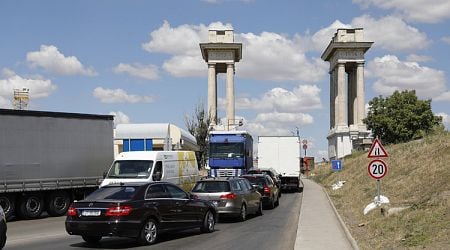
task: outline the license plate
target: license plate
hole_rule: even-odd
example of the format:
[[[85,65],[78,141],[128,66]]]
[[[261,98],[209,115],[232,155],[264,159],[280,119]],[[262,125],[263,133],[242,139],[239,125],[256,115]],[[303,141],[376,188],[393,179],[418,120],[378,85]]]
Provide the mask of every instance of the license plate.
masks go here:
[[[100,210],[86,210],[82,211],[82,216],[100,216],[101,212]]]

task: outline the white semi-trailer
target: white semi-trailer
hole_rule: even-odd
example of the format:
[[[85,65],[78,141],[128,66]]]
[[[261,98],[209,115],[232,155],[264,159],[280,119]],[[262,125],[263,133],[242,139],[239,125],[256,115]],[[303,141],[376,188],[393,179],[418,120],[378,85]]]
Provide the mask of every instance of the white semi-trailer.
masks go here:
[[[96,189],[103,178],[103,172],[107,170],[113,160],[113,116],[71,113],[33,111],[0,109],[0,204],[8,217],[15,215],[26,219],[39,217],[45,209],[50,216],[59,216],[65,214],[72,200],[81,198],[87,193]]]
[[[282,190],[288,190],[303,191],[303,184],[301,180],[300,165],[300,157],[299,138],[296,136],[258,136],[258,168],[274,168],[281,177],[281,186]]]

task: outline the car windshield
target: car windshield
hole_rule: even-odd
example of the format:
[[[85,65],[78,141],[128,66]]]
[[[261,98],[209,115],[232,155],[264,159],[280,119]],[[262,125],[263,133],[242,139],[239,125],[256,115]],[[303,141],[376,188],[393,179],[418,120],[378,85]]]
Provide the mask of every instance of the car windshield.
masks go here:
[[[137,191],[137,187],[129,186],[119,186],[121,187],[115,186],[106,186],[101,188],[100,188],[95,191],[86,197],[86,200],[128,200],[133,198]]]
[[[210,157],[213,158],[240,158],[244,157],[244,144],[242,143],[211,143],[209,153],[210,151]]]
[[[153,165],[153,161],[149,160],[120,160],[114,162],[108,173],[107,178],[138,178],[147,179],[149,176]]]
[[[228,192],[230,191],[230,187],[228,182],[222,181],[209,181],[205,182],[198,182],[193,189],[192,192],[205,193],[213,193],[224,192]]]

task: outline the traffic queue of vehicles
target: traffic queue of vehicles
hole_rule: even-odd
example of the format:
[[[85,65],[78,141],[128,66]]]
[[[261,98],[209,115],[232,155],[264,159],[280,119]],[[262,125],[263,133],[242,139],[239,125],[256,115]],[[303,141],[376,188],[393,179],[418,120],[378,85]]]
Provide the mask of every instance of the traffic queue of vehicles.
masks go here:
[[[212,233],[219,218],[232,217],[244,222],[249,214],[263,215],[263,205],[272,209],[279,204],[278,188],[273,182],[270,176],[263,174],[256,175],[243,175],[243,177],[215,178],[207,178],[196,182],[191,192],[186,192],[177,185],[166,181],[138,182],[132,182],[116,183],[105,185],[92,193],[83,200],[74,202],[69,208],[65,224],[67,232],[71,235],[80,235],[85,242],[92,244],[98,243],[104,237],[115,236],[133,238],[142,245],[149,245],[156,242],[160,234],[170,231],[176,231],[197,228],[204,233]],[[267,192],[268,185],[270,185],[270,191]],[[265,181],[260,181],[261,177]]]

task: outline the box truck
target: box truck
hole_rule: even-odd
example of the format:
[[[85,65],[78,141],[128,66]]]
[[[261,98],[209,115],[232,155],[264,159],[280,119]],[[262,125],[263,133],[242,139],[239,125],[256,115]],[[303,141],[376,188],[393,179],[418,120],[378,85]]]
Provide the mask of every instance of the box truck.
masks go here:
[[[300,157],[299,138],[296,136],[259,136],[257,145],[258,151],[258,168],[271,168],[275,169],[277,173],[281,175],[281,189],[284,191],[288,190],[303,191],[303,184],[301,180],[300,166]]]
[[[0,109],[0,203],[8,218],[14,215],[27,219],[39,217],[45,209],[50,216],[57,216],[64,215],[73,199],[80,199],[86,194],[96,189],[101,182],[103,173],[113,160],[113,116],[104,115],[35,111]]]

